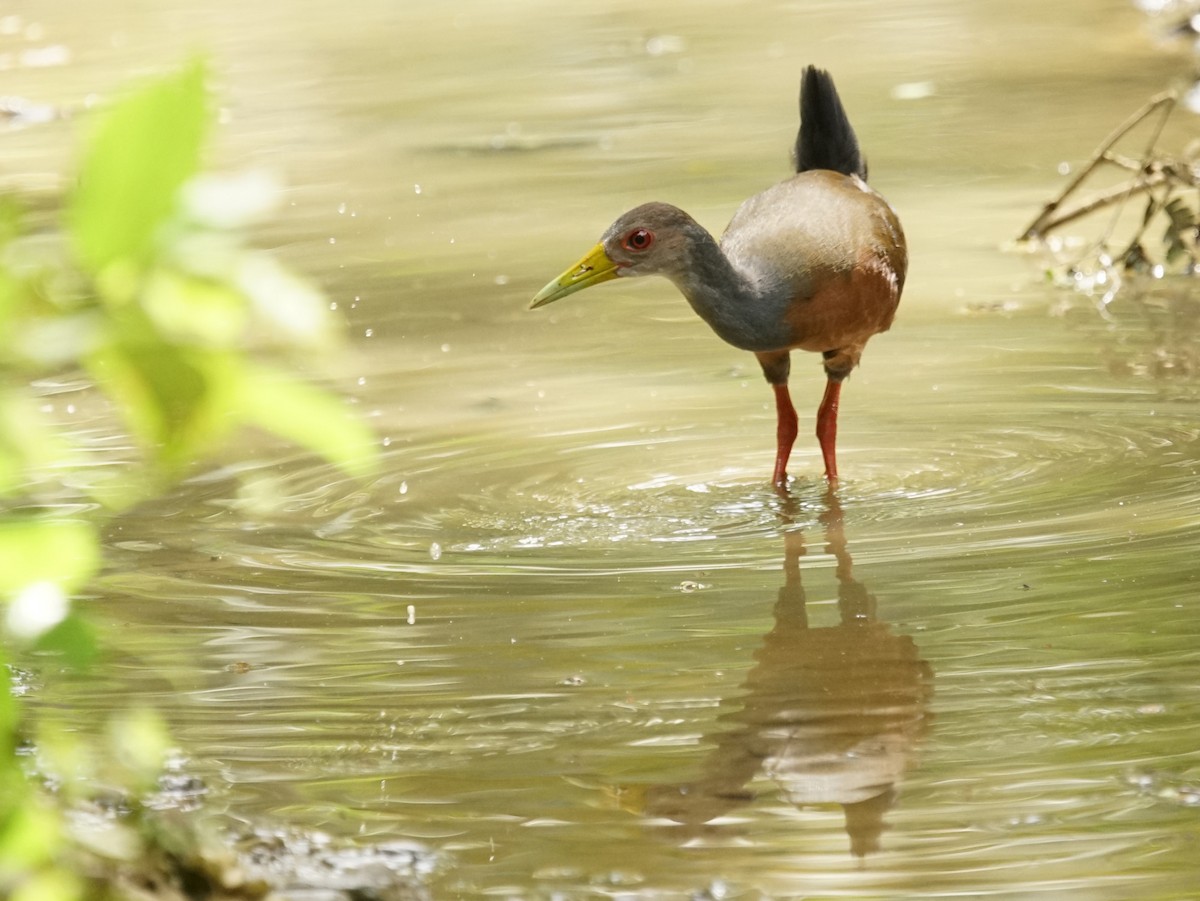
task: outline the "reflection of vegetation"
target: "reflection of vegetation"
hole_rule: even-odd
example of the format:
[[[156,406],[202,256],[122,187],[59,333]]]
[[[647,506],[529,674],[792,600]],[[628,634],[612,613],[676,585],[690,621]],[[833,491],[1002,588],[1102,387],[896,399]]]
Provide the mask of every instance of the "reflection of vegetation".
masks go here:
[[[1111,374],[1119,378],[1148,379],[1162,383],[1158,389],[1174,399],[1193,399],[1197,397],[1196,379],[1200,374],[1200,300],[1178,280],[1163,279],[1153,284],[1139,285],[1137,290],[1123,292],[1120,301],[1102,308],[1103,316],[1097,317],[1094,302],[1063,302],[1058,311],[1074,328],[1087,334],[1103,365]]]
[[[1189,148],[1183,159],[1175,159],[1159,151],[1157,145],[1165,124],[1177,104],[1174,95],[1164,94],[1152,99],[1111,133],[1060,193],[1048,202],[1018,238],[1052,257],[1054,275],[1066,277],[1070,284],[1090,295],[1100,295],[1105,304],[1112,300],[1127,275],[1152,280],[1178,275],[1196,276],[1200,259],[1200,210],[1196,201],[1200,180],[1193,148]],[[1101,213],[1108,214],[1098,235],[1088,240],[1064,238],[1055,233],[1086,218],[1098,218]],[[1118,146],[1145,124],[1151,129],[1148,141],[1135,157],[1119,151]],[[1118,174],[1116,182],[1081,197],[1083,185],[1106,172]]]
[[[346,471],[361,475],[373,465],[370,436],[362,424],[347,418],[339,401],[281,371],[252,360],[248,349],[272,343],[315,350],[330,337],[327,308],[318,293],[269,258],[244,246],[239,228],[264,210],[272,192],[268,179],[246,178],[235,185],[196,178],[209,117],[204,66],[197,62],[128,96],[95,121],[60,228],[34,230],[13,199],[0,200],[0,593],[6,606],[5,655],[47,655],[79,667],[95,656],[90,631],[69,601],[94,575],[101,562],[98,522],[164,488],[191,463],[243,425],[265,428],[321,454]],[[15,691],[0,691],[0,894],[25,901],[82,897],[89,889],[63,855],[61,814],[34,786],[22,765],[24,730]],[[37,735],[38,767],[55,784],[64,803],[93,780],[125,786],[135,798],[160,766],[166,735],[152,713],[133,711],[109,726],[110,742],[104,749],[83,748],[68,729],[43,727]],[[67,431],[46,422],[30,384],[71,370],[84,372],[139,444],[139,458],[125,467],[84,467]],[[140,835],[130,831],[121,854],[136,857]]]

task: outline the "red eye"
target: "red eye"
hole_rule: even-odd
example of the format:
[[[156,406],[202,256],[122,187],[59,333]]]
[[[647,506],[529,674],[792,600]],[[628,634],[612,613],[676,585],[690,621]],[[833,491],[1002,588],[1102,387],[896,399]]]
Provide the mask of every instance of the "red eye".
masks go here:
[[[623,241],[623,247],[627,250],[633,252],[643,252],[650,248],[654,241],[654,233],[645,228],[636,228],[627,234]]]

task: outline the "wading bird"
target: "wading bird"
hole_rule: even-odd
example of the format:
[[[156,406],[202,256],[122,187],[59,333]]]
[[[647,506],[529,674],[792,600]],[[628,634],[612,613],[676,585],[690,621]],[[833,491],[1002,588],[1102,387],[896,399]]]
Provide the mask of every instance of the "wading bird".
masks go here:
[[[908,267],[906,245],[899,219],[888,203],[866,184],[867,166],[830,74],[809,65],[803,73],[800,100],[801,121],[794,152],[795,175],[746,200],[736,212],[719,241],[680,208],[655,201],[626,212],[609,227],[595,248],[536,295],[530,308],[539,307],[596,284],[618,277],[661,275],[672,281],[699,315],[728,343],[754,353],[775,395],[778,443],[772,481],[781,488],[787,485],[787,463],[799,426],[787,386],[791,349],[821,353],[828,382],[815,421],[828,482],[837,483],[836,446],[837,417],[841,383],[858,364],[867,339],[891,326]]]

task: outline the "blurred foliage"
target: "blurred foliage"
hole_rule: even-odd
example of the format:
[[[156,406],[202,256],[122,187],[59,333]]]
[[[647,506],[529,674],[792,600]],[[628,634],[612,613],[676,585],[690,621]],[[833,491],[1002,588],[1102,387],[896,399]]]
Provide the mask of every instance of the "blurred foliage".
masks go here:
[[[98,526],[106,518],[162,490],[188,466],[243,426],[259,427],[305,446],[352,475],[366,475],[375,464],[372,436],[334,397],[250,356],[265,345],[319,352],[335,334],[321,294],[265,254],[245,245],[242,229],[269,209],[277,189],[269,176],[252,174],[224,180],[197,174],[211,117],[205,65],[199,60],[130,92],[90,122],[77,175],[58,228],[32,228],[14,198],[0,198],[0,599],[5,616],[1,667],[10,674],[19,654],[76,667],[89,666],[97,652],[91,629],[71,602],[102,565]],[[107,740],[96,748],[82,741],[75,729],[42,723],[33,742],[13,690],[0,691],[0,895],[22,901],[64,901],[97,893],[64,859],[64,805],[97,780],[137,796],[151,787],[167,747],[166,729],[151,711],[134,710],[108,725]],[[67,373],[83,373],[137,442],[141,455],[126,467],[103,467],[107,477],[82,476],[84,453],[39,408],[37,381]],[[35,780],[54,786],[50,794],[35,788]]]

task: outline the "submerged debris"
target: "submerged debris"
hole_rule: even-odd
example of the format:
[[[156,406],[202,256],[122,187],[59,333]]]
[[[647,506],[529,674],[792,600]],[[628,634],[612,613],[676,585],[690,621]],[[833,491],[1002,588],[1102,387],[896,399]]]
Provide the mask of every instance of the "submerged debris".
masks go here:
[[[417,842],[397,841],[361,846],[342,844],[321,833],[256,829],[248,832],[237,841],[238,860],[248,876],[272,884],[271,901],[364,901],[428,901],[431,897],[426,881],[436,868],[436,857]]]
[[[412,901],[430,901],[427,879],[436,866],[433,854],[415,843],[397,842],[358,846],[338,842],[328,835],[295,830],[253,829],[231,836],[192,815],[172,811],[115,818],[111,816],[76,817],[73,870],[86,876],[97,897],[115,896],[148,901]]]

